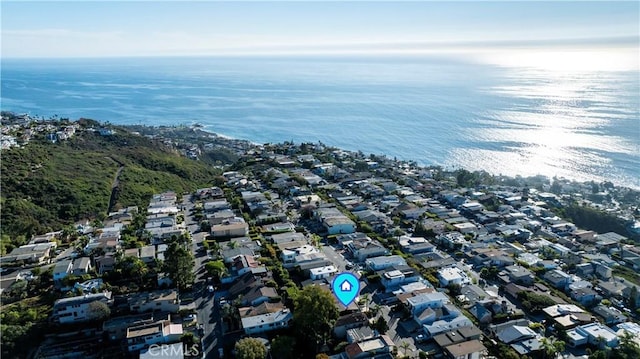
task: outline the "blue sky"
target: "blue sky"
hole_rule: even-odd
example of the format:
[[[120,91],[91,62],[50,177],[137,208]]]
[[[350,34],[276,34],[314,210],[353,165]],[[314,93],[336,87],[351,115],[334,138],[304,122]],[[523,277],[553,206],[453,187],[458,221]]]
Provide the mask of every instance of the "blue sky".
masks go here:
[[[397,2],[362,1],[340,2],[318,2],[304,1],[290,2],[142,1],[69,1],[5,1],[1,2],[2,22],[2,57],[77,57],[240,54],[259,53],[303,53],[359,51],[365,52],[414,51],[457,51],[476,48],[535,47],[599,46],[632,48],[637,52],[640,27],[639,2],[573,2],[510,1],[492,2],[439,2],[429,1]]]

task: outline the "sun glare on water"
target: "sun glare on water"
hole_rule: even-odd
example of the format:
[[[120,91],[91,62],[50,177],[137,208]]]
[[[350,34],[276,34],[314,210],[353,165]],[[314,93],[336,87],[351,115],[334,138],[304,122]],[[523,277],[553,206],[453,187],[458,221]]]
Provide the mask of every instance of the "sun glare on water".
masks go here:
[[[500,66],[509,67],[531,68],[559,72],[619,71],[636,71],[640,69],[640,59],[637,48],[600,48],[596,49],[575,49],[561,50],[539,49],[519,49],[499,51],[493,51],[479,56],[481,61]]]

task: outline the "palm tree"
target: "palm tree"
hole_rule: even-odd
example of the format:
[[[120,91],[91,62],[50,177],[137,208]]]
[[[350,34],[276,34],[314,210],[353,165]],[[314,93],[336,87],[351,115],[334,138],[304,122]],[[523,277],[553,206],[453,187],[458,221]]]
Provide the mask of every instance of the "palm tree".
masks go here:
[[[548,337],[543,337],[541,341],[543,352],[544,358],[556,357],[558,353],[564,351],[565,347],[565,342],[558,340],[554,337],[546,338]]]
[[[400,346],[404,351],[404,356],[408,355],[407,354],[407,351],[410,346],[410,344],[406,341],[402,341],[400,345]]]

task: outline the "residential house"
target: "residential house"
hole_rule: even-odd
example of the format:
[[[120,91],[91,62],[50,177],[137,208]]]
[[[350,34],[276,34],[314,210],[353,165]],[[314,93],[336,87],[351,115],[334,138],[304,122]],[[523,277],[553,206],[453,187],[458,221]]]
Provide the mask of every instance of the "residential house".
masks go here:
[[[338,269],[334,266],[332,265],[328,265],[330,266],[324,266],[315,268],[311,268],[309,269],[310,275],[310,279],[315,280],[329,278],[338,273]]]
[[[71,273],[78,276],[82,275],[89,274],[91,267],[90,258],[88,257],[81,257],[73,260],[73,263],[71,269]]]
[[[53,279],[54,283],[58,284],[66,277],[71,273],[72,264],[72,260],[60,260],[62,261],[58,261],[54,267],[53,274]]]
[[[619,344],[619,340],[615,331],[608,327],[598,322],[594,322],[589,324],[577,327],[567,333],[569,339],[568,342],[569,346],[575,347],[589,343],[590,344],[603,348],[605,347],[614,348]]]
[[[244,256],[255,257],[255,251],[251,247],[247,246],[237,246],[233,248],[229,248],[228,246],[224,246],[220,251],[220,255],[225,263],[229,264],[233,262],[236,257],[246,255]]]
[[[137,293],[129,297],[128,302],[129,308],[131,312],[136,312],[140,313],[147,312],[164,312],[177,313],[180,308],[180,302],[178,298],[178,292],[174,289],[169,289],[167,290],[161,290],[149,292],[145,292]]]
[[[381,336],[361,342],[349,344],[345,348],[346,359],[359,359],[377,357],[380,355],[392,353],[395,346],[394,342],[386,335],[381,335]]]
[[[354,312],[344,315],[340,316],[336,321],[334,325],[333,332],[336,337],[341,339],[346,337],[348,330],[361,327],[368,325],[368,320],[365,314],[359,312]]]
[[[249,230],[249,226],[243,220],[235,219],[232,221],[227,220],[220,224],[211,226],[211,231],[213,238],[222,238],[239,237],[248,236]]]
[[[102,329],[110,341],[119,341],[126,338],[127,328],[143,324],[149,324],[154,322],[154,315],[151,313],[143,313],[145,314],[140,314],[115,317],[105,321],[102,326]],[[158,319],[165,319],[169,320],[171,316],[167,315]]]
[[[93,308],[93,303],[97,302],[101,302],[108,305],[112,303],[112,292],[101,292],[103,293],[88,294],[56,300],[53,307],[52,320],[62,324],[83,322],[93,320],[99,315]]]
[[[442,268],[437,271],[437,276],[442,287],[446,287],[450,285],[457,285],[461,286],[467,284],[471,282],[467,274],[461,269],[455,266],[448,267]]]
[[[506,323],[497,332],[497,339],[503,343],[509,345],[520,355],[527,355],[538,351],[542,348],[541,339],[542,341],[542,336],[538,334],[526,325],[515,325]]]
[[[319,253],[318,249],[311,245],[306,244],[302,246],[294,248],[287,248],[283,249],[280,258],[282,262],[285,267],[291,267],[295,265],[297,256],[314,253]]]
[[[436,238],[436,242],[442,246],[448,249],[462,249],[466,245],[467,245],[471,242],[467,241],[462,233],[454,232],[449,232],[438,235]]]
[[[283,302],[276,302],[272,303],[268,302],[264,302],[256,306],[252,306],[240,307],[238,310],[240,318],[250,317],[270,313],[274,313],[279,311],[285,308]]]
[[[597,292],[590,288],[579,288],[570,291],[570,297],[575,300],[579,303],[586,306],[590,306],[594,304],[599,303],[602,298]]]
[[[552,270],[544,274],[543,278],[553,286],[553,287],[564,290],[571,282],[571,275],[568,274],[560,270]]]
[[[363,262],[368,258],[382,256],[386,255],[390,252],[377,241],[371,240],[359,240],[361,239],[352,241],[347,244],[347,248],[349,251],[358,262]]]
[[[178,342],[183,334],[183,329],[182,324],[174,324],[169,320],[161,320],[156,322],[134,326],[127,329],[126,339],[128,352],[135,352],[143,349],[155,344],[166,344]]]
[[[362,342],[376,337],[377,333],[374,330],[367,326],[361,326],[355,328],[347,329],[346,334],[346,338],[348,343],[353,343]]]
[[[262,278],[250,272],[248,272],[235,279],[235,281],[229,289],[229,298],[234,299],[240,296],[244,296],[254,287],[258,287],[263,286],[263,282]]]
[[[513,265],[511,266],[506,266],[503,270],[504,274],[508,277],[509,281],[513,282],[520,285],[528,286],[532,285],[534,281],[534,277],[533,273],[526,268],[519,265]]]
[[[322,207],[317,209],[315,215],[326,230],[328,235],[354,233],[356,230],[356,224],[336,208],[334,207]]]
[[[446,357],[452,359],[483,359],[488,353],[487,348],[483,345],[481,341],[476,339],[459,343],[453,344],[444,348],[444,352]]]
[[[56,242],[46,242],[48,243],[27,244],[14,249],[8,254],[0,257],[0,264],[21,262],[25,263],[40,264],[45,263],[50,257],[52,250],[56,248]]]
[[[394,291],[401,287],[401,286],[416,282],[423,278],[421,276],[414,268],[406,265],[401,265],[399,266],[394,266],[390,268],[383,270],[380,276],[381,284],[385,287],[385,292],[389,292]]]
[[[211,226],[223,224],[226,221],[230,221],[235,217],[235,213],[232,210],[228,209],[226,210],[221,210],[209,215],[207,215],[207,218]]]
[[[156,258],[156,249],[154,245],[149,245],[139,248],[139,258],[144,262],[147,264],[155,263],[154,262]]]
[[[437,335],[433,337],[434,342],[442,349],[454,344],[460,343],[472,340],[481,340],[483,336],[481,331],[475,326],[469,326],[457,328],[451,331],[442,333]]]
[[[411,254],[418,254],[430,252],[433,252],[435,246],[428,241],[422,237],[411,237],[403,236],[399,238],[399,243],[403,252]]]
[[[280,298],[274,288],[265,286],[255,286],[250,288],[248,292],[243,296],[241,298],[241,304],[246,306],[249,305],[254,307],[266,302],[271,301],[277,300]]]
[[[290,310],[285,308],[276,312],[247,317],[241,319],[242,324],[245,334],[249,335],[254,334],[262,333],[279,329],[288,328],[293,318],[293,316]]]
[[[493,314],[490,309],[485,306],[483,302],[475,302],[468,310],[478,321],[481,324],[488,324],[492,322],[493,318]]]
[[[364,261],[367,268],[373,271],[377,271],[386,269],[395,266],[406,266],[407,264],[405,259],[398,255],[391,255],[389,256],[382,256],[370,257]]]
[[[112,252],[104,255],[95,258],[96,270],[101,275],[106,273],[115,269],[116,259]]]
[[[321,252],[315,253],[304,254],[297,256],[294,261],[294,266],[299,268],[306,276],[311,276],[311,269],[332,266],[333,262],[329,260],[325,254]]]
[[[261,274],[265,274],[267,271],[266,267],[255,259],[254,257],[246,255],[239,255],[233,259],[230,268],[230,276],[223,278],[223,283],[229,283],[233,281],[237,277],[249,272],[260,275]]]
[[[407,299],[407,306],[411,313],[414,315],[421,313],[424,309],[429,308],[441,308],[445,304],[449,303],[449,298],[444,294],[440,292],[433,292],[429,293],[425,293],[414,296]]]
[[[497,249],[483,248],[472,249],[471,254],[471,261],[475,266],[482,267],[495,266],[501,268],[511,265],[515,263],[514,259],[506,252],[502,250]]]
[[[340,235],[336,236],[336,241],[337,239],[338,243],[344,247],[346,247],[350,242],[355,241],[361,241],[366,242],[372,240],[367,235],[361,232],[355,232],[353,233]]]
[[[227,199],[218,199],[220,200],[208,201],[203,204],[203,210],[207,213],[213,213],[222,211],[231,210],[231,205],[225,200]]]
[[[609,326],[621,323],[626,321],[627,317],[619,310],[611,306],[599,305],[592,309],[593,312],[602,318],[605,324]]]
[[[473,323],[464,315],[459,314],[452,318],[448,318],[445,320],[437,320],[430,324],[423,324],[423,331],[427,338],[431,338],[439,334],[451,331],[455,329],[464,327],[473,326]]]

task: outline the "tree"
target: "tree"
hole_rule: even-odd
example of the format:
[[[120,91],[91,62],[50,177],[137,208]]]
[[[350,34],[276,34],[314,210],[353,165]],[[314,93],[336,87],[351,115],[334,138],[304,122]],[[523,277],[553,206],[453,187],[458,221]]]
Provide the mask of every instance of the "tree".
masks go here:
[[[329,291],[318,286],[308,286],[301,290],[294,300],[295,311],[293,320],[298,331],[304,338],[316,344],[316,348],[328,338],[339,315],[333,296]]]
[[[193,332],[186,332],[180,337],[180,341],[184,344],[188,346],[194,345],[196,342],[195,336]]]
[[[240,340],[236,342],[235,348],[236,354],[236,358],[241,359],[265,359],[267,354],[267,350],[264,344],[256,338],[248,337]]]
[[[385,334],[388,330],[389,329],[387,321],[381,316],[373,323],[373,328],[381,334]]]
[[[563,341],[557,340],[553,337],[548,338],[544,336],[541,341],[543,352],[544,358],[556,357],[558,353],[564,351],[565,347],[565,342]]]
[[[200,222],[200,231],[203,232],[210,232],[211,230],[211,224],[209,221],[205,220],[204,220]]]
[[[195,276],[193,269],[195,265],[195,260],[193,254],[182,246],[174,242],[172,242],[165,254],[164,269],[168,276],[179,289],[186,289],[194,282]]]
[[[95,301],[88,304],[88,313],[87,317],[89,320],[96,321],[102,320],[107,318],[110,316],[111,312],[108,306],[104,302],[100,301]]]
[[[321,353],[316,355],[315,359],[328,359],[330,358],[327,354],[323,353]]]
[[[220,279],[227,273],[227,269],[223,261],[222,260],[218,260],[216,261],[212,261],[208,262],[205,264],[205,268],[208,274],[219,280]]]
[[[119,261],[117,266],[122,272],[126,277],[135,279],[140,286],[144,278],[148,274],[149,270],[147,264],[139,258],[135,257],[125,257],[120,261]]]
[[[271,341],[271,353],[274,359],[292,359],[296,357],[294,352],[295,348],[296,342],[295,338],[290,336],[278,336]]]
[[[638,294],[638,290],[636,286],[634,285],[630,288],[629,294],[627,300],[627,306],[632,309],[636,309],[637,305]]]
[[[400,345],[404,352],[404,356],[408,355],[407,354],[407,351],[410,346],[410,344],[406,341],[402,341]]]
[[[636,341],[634,340],[635,338],[633,334],[625,330],[620,338],[620,345],[612,351],[612,357],[626,359],[638,358],[640,355],[640,347]]]

